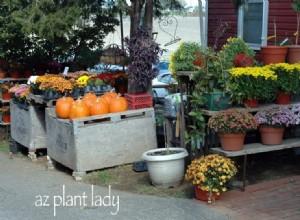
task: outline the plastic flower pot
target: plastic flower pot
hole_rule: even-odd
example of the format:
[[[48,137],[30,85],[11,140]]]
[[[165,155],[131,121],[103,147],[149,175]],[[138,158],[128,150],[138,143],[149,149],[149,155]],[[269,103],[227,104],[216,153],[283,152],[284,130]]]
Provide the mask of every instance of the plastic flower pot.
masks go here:
[[[182,148],[169,148],[171,154],[166,154],[167,148],[157,148],[159,149],[154,149],[146,152],[142,154],[142,159],[146,161],[147,163],[148,170],[152,184],[157,187],[163,188],[167,188],[176,187],[180,185],[183,179],[185,170],[184,171],[185,164],[185,160],[184,158],[188,156],[186,149]]]

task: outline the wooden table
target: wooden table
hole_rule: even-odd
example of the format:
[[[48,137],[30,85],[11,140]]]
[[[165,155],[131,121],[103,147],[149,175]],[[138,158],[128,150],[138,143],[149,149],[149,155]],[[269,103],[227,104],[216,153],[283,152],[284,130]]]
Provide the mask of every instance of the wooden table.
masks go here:
[[[264,145],[260,143],[257,143],[245,144],[243,149],[239,151],[226,151],[221,148],[210,148],[210,153],[214,153],[228,157],[244,156],[243,169],[243,180],[242,191],[245,191],[246,168],[247,159],[247,155],[254,154],[256,154],[268,152],[281,150],[300,147],[300,138],[292,138],[290,139],[284,139],[280,145]]]

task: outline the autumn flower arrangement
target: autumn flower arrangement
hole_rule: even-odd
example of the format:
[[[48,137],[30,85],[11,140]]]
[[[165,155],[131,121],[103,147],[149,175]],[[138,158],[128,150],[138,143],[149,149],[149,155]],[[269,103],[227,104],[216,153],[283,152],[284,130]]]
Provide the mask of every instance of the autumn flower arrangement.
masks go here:
[[[233,161],[229,158],[220,155],[214,154],[210,154],[212,155],[202,156],[197,159],[193,160],[186,170],[185,179],[191,181],[195,185],[199,187],[204,191],[206,191],[210,193],[209,199],[209,203],[212,198],[212,194],[215,193],[219,195],[227,190],[226,183],[232,179],[237,173],[237,169]]]
[[[274,71],[267,67],[239,67],[237,68],[232,68],[229,70],[230,78],[230,82],[229,86],[233,93],[233,99],[239,103],[246,99],[254,99],[259,100],[270,101],[274,99],[277,91],[277,86],[276,82],[277,80],[277,76]]]
[[[26,84],[17,84],[14,86],[10,89],[9,88],[9,92],[13,94],[14,98],[20,99],[21,100],[25,100],[26,98],[26,96],[29,92],[30,94],[30,86]]]
[[[273,127],[278,128],[288,126],[293,124],[294,117],[294,113],[288,108],[284,106],[276,106],[278,105],[274,106],[267,107],[257,112],[254,116],[259,123],[259,125],[261,125],[269,127]]]
[[[275,64],[270,64],[266,67],[268,68],[272,71],[274,71],[277,76],[277,82],[276,80],[277,90],[281,91],[285,93],[294,94],[298,92],[300,88],[300,79],[299,81],[300,75],[300,64],[299,64],[277,63]]]
[[[231,133],[237,134],[240,133],[245,133],[249,131],[257,129],[258,123],[256,119],[249,113],[245,111],[236,109],[226,109],[228,110],[223,110],[218,112],[211,117],[210,118],[208,122],[208,127],[214,131],[215,132],[220,134]]]

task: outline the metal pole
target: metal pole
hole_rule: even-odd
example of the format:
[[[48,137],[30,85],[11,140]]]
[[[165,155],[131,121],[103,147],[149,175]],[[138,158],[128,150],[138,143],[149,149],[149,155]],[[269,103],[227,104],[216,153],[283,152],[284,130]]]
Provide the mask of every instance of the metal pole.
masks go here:
[[[121,9],[119,13],[120,17],[120,22],[121,36],[121,46],[123,51],[124,49],[124,41],[123,40],[124,36],[122,35],[124,35],[123,30],[123,22],[122,13]]]

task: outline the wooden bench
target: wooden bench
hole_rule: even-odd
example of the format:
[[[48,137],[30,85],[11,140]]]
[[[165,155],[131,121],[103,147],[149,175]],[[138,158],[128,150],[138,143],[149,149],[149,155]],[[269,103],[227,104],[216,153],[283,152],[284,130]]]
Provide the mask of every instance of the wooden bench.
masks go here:
[[[256,154],[275,151],[287,149],[300,147],[300,138],[293,138],[289,139],[284,139],[280,145],[264,145],[260,143],[257,143],[245,144],[243,149],[239,151],[226,151],[221,149],[223,148],[210,148],[209,152],[212,153],[221,155],[227,157],[231,157],[244,156],[243,166],[243,170],[242,191],[245,191],[246,170],[247,156],[248,155],[252,154]]]

